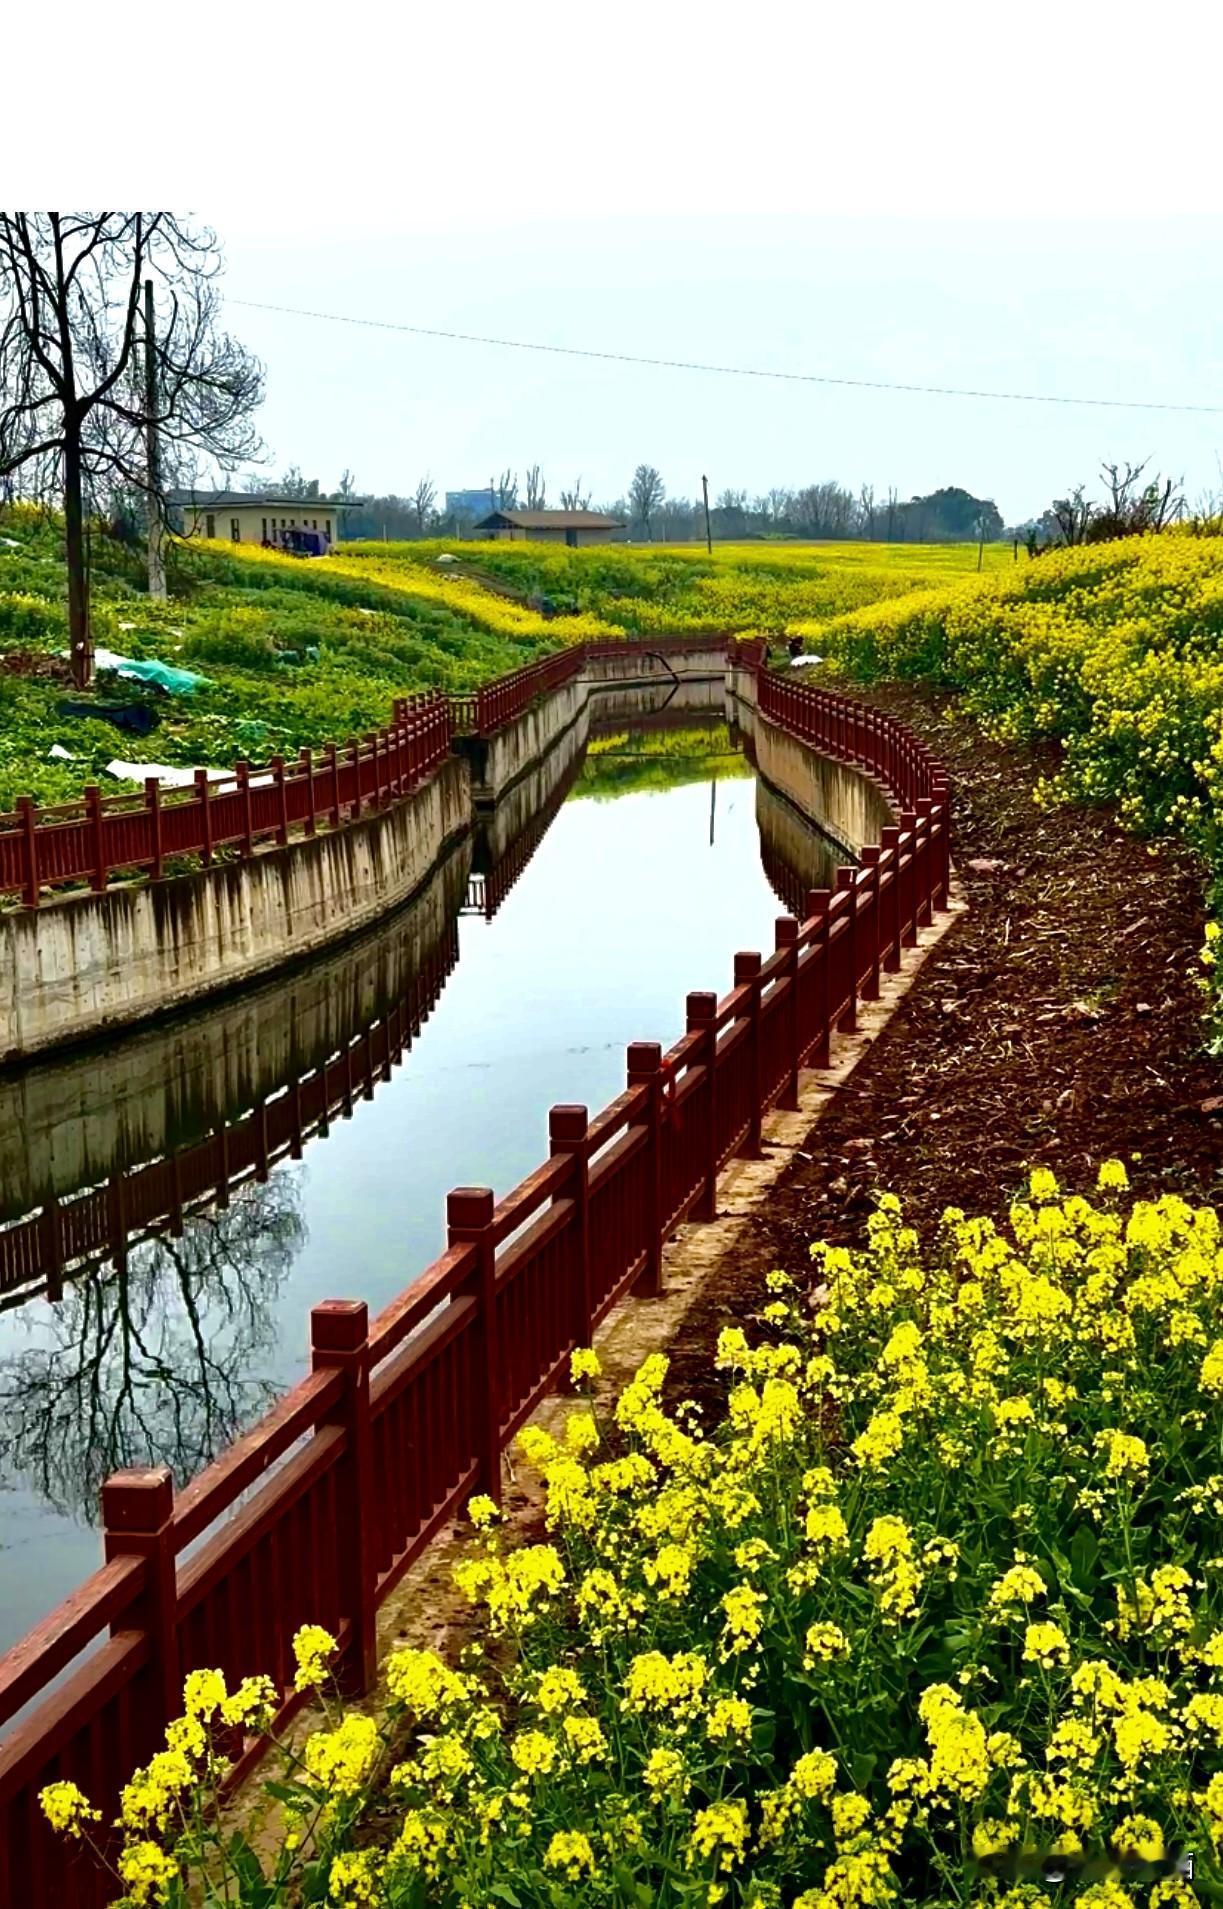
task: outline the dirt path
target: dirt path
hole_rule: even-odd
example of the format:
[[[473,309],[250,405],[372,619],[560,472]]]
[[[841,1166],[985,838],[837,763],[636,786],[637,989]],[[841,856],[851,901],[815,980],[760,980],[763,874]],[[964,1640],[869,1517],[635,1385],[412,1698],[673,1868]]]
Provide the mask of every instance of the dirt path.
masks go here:
[[[812,1239],[859,1242],[874,1188],[898,1191],[910,1218],[926,1231],[949,1203],[990,1215],[1004,1209],[1029,1163],[1049,1163],[1067,1186],[1089,1191],[1101,1159],[1123,1156],[1138,1193],[1177,1190],[1191,1197],[1217,1196],[1223,1164],[1223,1108],[1203,1112],[1203,1103],[1223,1094],[1223,1066],[1203,1053],[1202,1001],[1195,981],[1204,920],[1200,878],[1185,853],[1142,843],[1096,811],[1038,809],[1030,793],[1040,773],[1054,767],[1054,754],[990,744],[973,723],[953,720],[950,700],[903,687],[864,692],[864,698],[904,719],[947,760],[955,789],[953,854],[971,911],[930,958],[918,982],[810,1139],[811,1160],[796,1160],[759,1220],[773,1263],[800,1270]],[[759,1303],[759,1273],[714,1281],[673,1350],[673,1385],[680,1396],[701,1386],[719,1325]]]

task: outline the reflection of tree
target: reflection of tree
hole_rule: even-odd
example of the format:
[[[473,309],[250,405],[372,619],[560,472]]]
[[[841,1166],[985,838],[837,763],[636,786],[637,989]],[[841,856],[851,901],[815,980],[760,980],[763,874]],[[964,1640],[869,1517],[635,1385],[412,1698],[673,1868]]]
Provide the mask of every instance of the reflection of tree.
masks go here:
[[[59,1511],[95,1519],[100,1485],[115,1468],[159,1462],[168,1464],[181,1487],[268,1404],[278,1388],[261,1368],[277,1337],[271,1305],[306,1236],[295,1176],[279,1172],[263,1185],[251,1181],[234,1192],[230,1206],[191,1217],[182,1238],[161,1238],[138,1245],[126,1259],[70,1288],[37,1328],[37,1342],[0,1362],[0,1473],[23,1481]]]

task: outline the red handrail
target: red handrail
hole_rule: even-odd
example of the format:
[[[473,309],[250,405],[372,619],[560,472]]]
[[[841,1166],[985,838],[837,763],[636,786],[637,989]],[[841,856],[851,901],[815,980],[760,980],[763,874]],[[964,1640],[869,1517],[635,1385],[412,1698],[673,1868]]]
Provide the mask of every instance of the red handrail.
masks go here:
[[[259,767],[240,761],[229,776],[211,777],[200,769],[190,790],[163,789],[156,778],[147,778],[143,793],[103,796],[96,787],[87,788],[78,802],[41,807],[22,797],[15,812],[0,814],[0,894],[19,892],[28,906],[38,907],[42,888],[85,880],[101,891],[116,873],[146,870],[157,880],[170,856],[197,855],[207,867],[218,849],[234,847],[248,855],[256,842],[270,838],[285,844],[294,832],[312,837],[321,823],[335,827],[407,797],[451,752],[451,707],[442,692],[429,691],[396,700],[391,722],[384,728],[288,761],[279,756]]]

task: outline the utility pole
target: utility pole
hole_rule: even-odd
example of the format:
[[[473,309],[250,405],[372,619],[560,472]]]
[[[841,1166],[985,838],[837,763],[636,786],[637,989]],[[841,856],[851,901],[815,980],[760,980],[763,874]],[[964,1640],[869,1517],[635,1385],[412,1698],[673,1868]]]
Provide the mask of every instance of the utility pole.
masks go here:
[[[703,498],[707,548],[708,553],[712,555],[712,542],[708,487],[708,480],[706,475],[702,475]]]
[[[148,591],[150,598],[164,601],[167,596],[163,543],[163,527],[160,493],[157,425],[158,405],[154,299],[154,287],[151,278],[144,281],[144,310],[147,508],[148,514]]]

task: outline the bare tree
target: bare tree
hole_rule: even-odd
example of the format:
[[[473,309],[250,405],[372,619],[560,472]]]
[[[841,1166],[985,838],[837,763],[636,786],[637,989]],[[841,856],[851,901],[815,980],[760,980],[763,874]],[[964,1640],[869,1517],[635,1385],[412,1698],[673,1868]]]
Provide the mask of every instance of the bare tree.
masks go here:
[[[563,509],[576,512],[590,510],[591,494],[583,491],[580,474],[571,490],[562,490],[560,494],[560,502]]]
[[[543,510],[546,505],[546,483],[542,476],[540,466],[536,464],[528,469],[526,476],[526,508],[530,510]]]
[[[32,466],[37,493],[63,499],[69,630],[74,680],[83,687],[93,674],[84,525],[86,516],[116,484],[143,490],[148,512],[165,522],[167,485],[184,481],[199,456],[230,470],[253,459],[261,448],[249,418],[262,396],[262,371],[256,360],[219,329],[219,255],[215,235],[164,212],[0,213],[0,476]],[[141,296],[146,279],[154,286],[154,336],[144,341]],[[155,361],[155,375],[147,387],[139,355],[142,342]],[[156,384],[158,413],[146,416],[147,388]]]
[[[437,496],[436,488],[427,474],[417,484],[411,498],[411,504],[415,516],[418,534],[424,536],[427,524],[435,508]]]
[[[634,521],[639,522],[643,527],[647,541],[651,539],[651,527],[653,516],[665,498],[665,486],[657,468],[642,463],[636,468],[629,490],[629,502]]]
[[[873,484],[863,483],[860,488],[858,503],[860,526],[865,537],[872,542],[875,538],[876,520],[876,511],[875,490]]]
[[[1184,499],[1179,484],[1158,474],[1139,487],[1148,459],[1136,465],[1127,460],[1123,471],[1118,464],[1102,464],[1101,471],[1108,493],[1107,500],[1093,517],[1087,540],[1092,542],[1161,530],[1184,511]]]
[[[518,503],[518,476],[507,468],[502,473],[500,479],[495,481],[490,480],[490,491],[492,492],[494,508],[504,510],[516,508]]]
[[[1088,531],[1096,514],[1096,506],[1085,496],[1085,485],[1079,484],[1068,497],[1054,500],[1050,508],[1052,516],[1056,523],[1060,542],[1067,546],[1075,546],[1086,542]]]
[[[350,501],[355,500],[358,494],[356,482],[354,475],[347,467],[342,473],[337,488],[336,495],[341,499]]]

